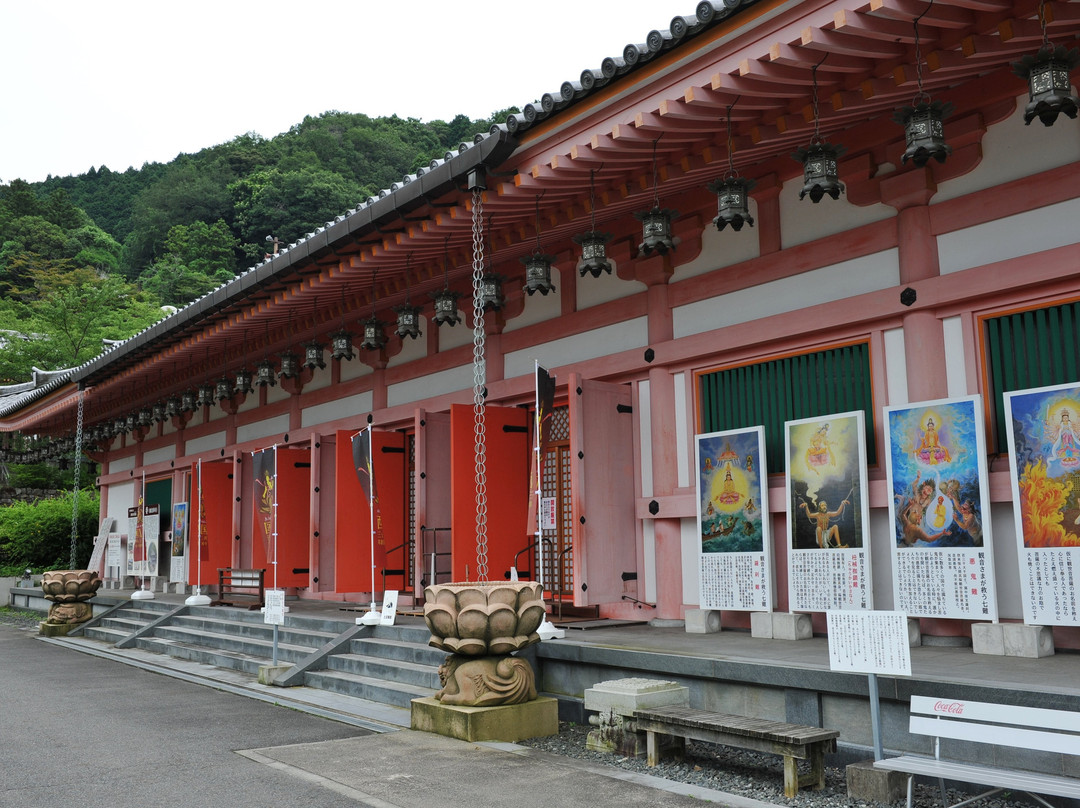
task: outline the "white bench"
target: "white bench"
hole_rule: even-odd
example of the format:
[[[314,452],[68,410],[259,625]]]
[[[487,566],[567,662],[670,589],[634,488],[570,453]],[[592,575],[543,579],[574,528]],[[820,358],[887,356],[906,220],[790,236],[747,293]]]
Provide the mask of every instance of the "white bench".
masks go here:
[[[952,808],[990,796],[1007,789],[1026,793],[1044,806],[1054,807],[1039,795],[1080,798],[1080,778],[1050,774],[1010,767],[1011,760],[1008,753],[1000,754],[993,767],[950,760],[941,755],[941,738],[1016,749],[1036,750],[1069,755],[1080,755],[1080,712],[912,696],[910,708],[910,733],[934,737],[935,756],[904,755],[875,762],[875,768],[902,772],[908,775],[907,806],[912,807],[914,776],[918,775],[990,786],[990,791],[955,804]]]

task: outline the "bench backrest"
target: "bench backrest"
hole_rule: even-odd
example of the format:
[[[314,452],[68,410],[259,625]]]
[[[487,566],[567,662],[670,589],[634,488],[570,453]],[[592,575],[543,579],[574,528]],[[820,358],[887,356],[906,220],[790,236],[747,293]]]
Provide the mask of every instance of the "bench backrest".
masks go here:
[[[909,732],[916,734],[1012,747],[1080,755],[1080,712],[1058,710],[919,696],[911,696]]]

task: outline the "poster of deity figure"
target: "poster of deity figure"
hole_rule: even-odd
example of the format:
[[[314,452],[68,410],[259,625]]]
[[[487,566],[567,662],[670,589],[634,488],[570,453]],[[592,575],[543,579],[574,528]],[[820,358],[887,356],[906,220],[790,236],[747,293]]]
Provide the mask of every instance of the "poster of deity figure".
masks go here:
[[[863,411],[855,411],[823,417],[786,422],[788,518],[790,547],[797,550],[812,549],[834,550],[869,546],[864,533],[868,526],[867,476]]]
[[[988,547],[988,497],[982,417],[976,396],[885,409],[891,518],[896,548]]]
[[[768,489],[764,460],[764,429],[758,428],[713,433],[697,436],[696,443],[698,499],[698,521],[702,553],[749,552],[762,552],[767,545],[769,536],[769,523],[766,517]]]
[[[1007,422],[1010,426],[1009,447],[1018,540],[1024,548],[1080,547],[1080,431],[1080,385],[1069,384],[1005,393]]]

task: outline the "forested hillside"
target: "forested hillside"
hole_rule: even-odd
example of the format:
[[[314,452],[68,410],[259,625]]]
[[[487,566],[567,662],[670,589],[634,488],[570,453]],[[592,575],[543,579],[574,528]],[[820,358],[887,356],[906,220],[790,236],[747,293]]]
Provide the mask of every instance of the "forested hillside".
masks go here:
[[[267,234],[290,243],[481,131],[506,118],[508,109],[479,122],[460,115],[448,122],[330,112],[305,120],[270,140],[251,132],[192,154],[182,154],[167,164],[149,164],[117,173],[102,165],[78,176],[52,177],[38,184],[15,180],[0,187],[0,384],[29,379],[31,366],[53,370],[83,363],[101,351],[101,338],[124,339],[161,317],[161,305],[183,306],[258,261],[264,252]]]

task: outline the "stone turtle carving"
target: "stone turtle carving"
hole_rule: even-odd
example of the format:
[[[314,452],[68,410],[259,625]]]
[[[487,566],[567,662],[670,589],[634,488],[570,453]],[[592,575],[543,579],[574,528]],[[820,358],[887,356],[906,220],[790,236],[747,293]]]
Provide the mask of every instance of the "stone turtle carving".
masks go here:
[[[443,686],[434,696],[444,704],[482,707],[524,703],[537,698],[534,673],[529,663],[522,659],[510,656],[469,657],[455,654],[448,657],[439,669],[440,680]]]

